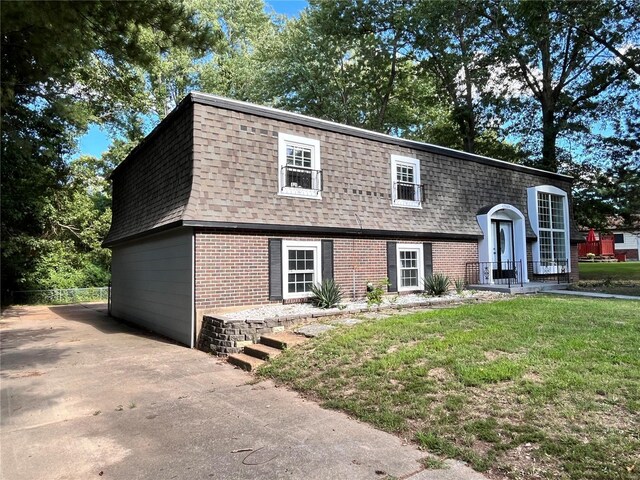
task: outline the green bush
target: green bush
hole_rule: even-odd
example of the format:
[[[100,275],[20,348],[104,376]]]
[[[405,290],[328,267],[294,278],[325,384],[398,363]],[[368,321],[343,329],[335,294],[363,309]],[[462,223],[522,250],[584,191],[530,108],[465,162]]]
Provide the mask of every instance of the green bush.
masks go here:
[[[456,291],[456,293],[461,296],[465,287],[465,280],[461,278],[457,278],[454,283]]]
[[[316,284],[311,287],[312,293],[311,301],[314,306],[325,309],[335,307],[342,301],[342,293],[340,287],[332,280],[324,280],[321,285]]]
[[[451,283],[449,277],[443,274],[436,273],[423,279],[425,294],[431,295],[440,296],[448,292],[450,284]]]
[[[368,306],[374,305],[380,305],[382,302],[383,296],[385,292],[385,289],[390,283],[388,279],[384,278],[375,285],[371,282],[368,282],[367,287],[367,294],[366,292],[367,302]]]

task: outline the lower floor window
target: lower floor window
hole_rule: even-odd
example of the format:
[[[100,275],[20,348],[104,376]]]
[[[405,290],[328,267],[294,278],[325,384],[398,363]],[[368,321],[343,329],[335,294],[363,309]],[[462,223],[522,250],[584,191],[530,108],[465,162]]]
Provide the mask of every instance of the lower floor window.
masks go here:
[[[296,250],[292,249],[288,251],[289,270],[288,277],[288,293],[299,293],[311,291],[311,287],[314,282],[314,262],[315,252],[313,249],[303,250]]]
[[[420,289],[420,280],[423,275],[422,248],[422,244],[398,244],[398,286],[399,290],[415,290]]]
[[[319,257],[320,247],[320,242],[308,242],[288,241],[283,243],[284,251],[283,259],[284,261],[283,269],[285,289],[285,298],[292,298],[309,296],[311,291],[312,286],[320,281],[320,261]]]

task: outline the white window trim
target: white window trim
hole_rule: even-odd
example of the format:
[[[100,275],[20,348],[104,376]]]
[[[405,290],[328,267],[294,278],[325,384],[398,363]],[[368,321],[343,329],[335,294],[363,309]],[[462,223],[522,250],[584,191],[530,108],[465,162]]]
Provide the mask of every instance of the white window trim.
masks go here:
[[[311,148],[312,150],[312,162],[311,166],[312,170],[321,170],[320,144],[319,140],[302,137],[284,133],[279,133],[278,138],[278,195],[283,196],[312,199],[321,199],[321,190],[312,190],[300,188],[284,187],[283,182],[282,168],[286,165],[286,148],[287,144],[295,144]]]
[[[316,284],[321,283],[321,274],[322,270],[321,259],[321,241],[303,241],[283,240],[282,245],[282,261],[283,283],[283,299],[307,298],[311,296],[312,292],[288,293],[289,256],[288,254],[289,250],[308,249],[315,249],[314,260],[314,279]]]
[[[538,239],[533,243],[532,252],[532,260],[535,262],[540,262],[540,235],[538,205],[538,193],[546,193],[563,197],[563,209],[565,229],[564,228],[565,238],[565,257],[567,260],[567,272],[571,271],[570,220],[568,202],[568,196],[567,192],[557,187],[550,185],[542,185],[538,186],[530,187],[527,190],[528,213],[531,226]],[[538,271],[535,273],[557,273],[554,271]]]
[[[424,264],[423,249],[424,245],[420,243],[398,243],[396,246],[396,274],[397,288],[398,292],[413,291],[423,290],[422,282],[424,277]],[[401,286],[401,270],[400,251],[410,250],[418,252],[417,258],[418,276],[418,284],[415,288],[410,286],[406,287]]]
[[[398,155],[391,155],[390,171],[391,189],[391,196],[392,200],[391,205],[395,207],[412,208],[421,209],[421,192],[418,190],[418,199],[413,201],[397,199],[397,190],[394,185],[397,181],[397,176],[396,167],[398,163],[410,164],[414,169],[414,181],[419,185],[421,185],[420,161],[418,159],[411,157],[406,157]]]

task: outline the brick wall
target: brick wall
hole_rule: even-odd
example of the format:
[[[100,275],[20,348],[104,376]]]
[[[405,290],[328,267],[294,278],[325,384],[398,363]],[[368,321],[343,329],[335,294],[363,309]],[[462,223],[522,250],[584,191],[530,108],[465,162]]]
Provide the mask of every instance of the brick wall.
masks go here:
[[[284,238],[300,240],[318,240],[332,237],[298,237],[287,235],[269,236],[257,234],[227,234],[205,229],[197,229],[195,243],[195,284],[196,308],[199,313],[218,308],[269,303],[268,280],[268,238]],[[366,283],[387,277],[386,242],[390,240],[408,243],[406,239],[334,238],[334,278],[343,290],[345,297],[352,297],[355,270],[356,295],[361,298],[364,294]],[[465,263],[477,261],[477,244],[473,242],[464,242],[432,240],[434,272],[445,273],[454,279],[464,277]],[[430,239],[419,239],[411,242],[426,242]]]
[[[578,249],[577,245],[573,245],[570,247],[571,263],[570,282],[574,282],[579,280],[579,272],[578,253]]]

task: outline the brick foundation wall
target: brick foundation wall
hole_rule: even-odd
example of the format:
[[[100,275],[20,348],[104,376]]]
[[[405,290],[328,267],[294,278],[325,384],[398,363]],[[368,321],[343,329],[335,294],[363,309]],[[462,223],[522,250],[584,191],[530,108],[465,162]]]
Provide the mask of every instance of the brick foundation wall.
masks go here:
[[[333,237],[326,236],[308,237],[298,237],[290,235],[228,234],[198,228],[196,232],[195,247],[195,301],[199,319],[203,312],[226,307],[272,303],[269,299],[268,282],[268,238],[305,240],[319,240]],[[356,298],[364,297],[366,282],[384,279],[387,275],[386,241],[396,241],[402,243],[429,242],[433,244],[433,272],[448,274],[452,279],[464,277],[465,263],[477,261],[477,243],[421,239],[412,240],[357,238],[334,238],[334,278],[341,287],[346,298],[352,297],[355,273]]]
[[[577,245],[572,245],[570,248],[571,259],[571,263],[570,282],[574,282],[579,280],[579,272],[578,253],[578,249]]]

